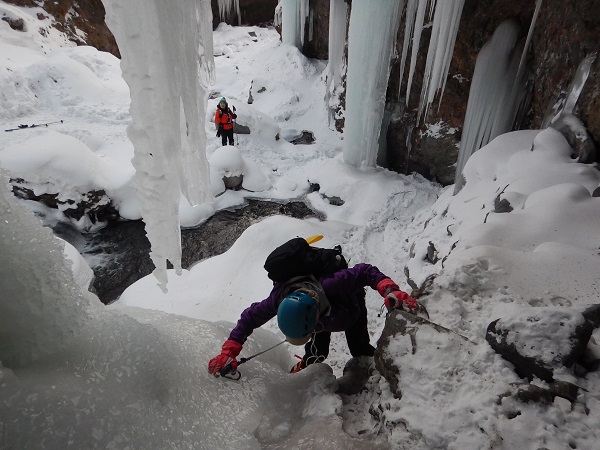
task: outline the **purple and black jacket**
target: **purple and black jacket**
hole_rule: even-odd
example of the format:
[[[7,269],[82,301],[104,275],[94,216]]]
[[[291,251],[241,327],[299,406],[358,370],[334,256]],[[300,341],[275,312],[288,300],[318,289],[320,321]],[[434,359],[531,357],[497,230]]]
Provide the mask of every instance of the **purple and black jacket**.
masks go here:
[[[320,317],[318,328],[323,331],[333,332],[344,331],[353,325],[359,317],[360,312],[359,303],[364,296],[364,288],[368,286],[375,290],[378,283],[385,278],[389,278],[372,265],[361,263],[350,268],[341,270],[332,275],[318,279],[331,305],[331,309],[328,315]],[[253,303],[243,311],[235,327],[230,334],[229,339],[243,344],[254,329],[258,328],[277,315],[278,306],[282,298],[281,291],[284,283],[276,283],[268,297],[262,301]]]

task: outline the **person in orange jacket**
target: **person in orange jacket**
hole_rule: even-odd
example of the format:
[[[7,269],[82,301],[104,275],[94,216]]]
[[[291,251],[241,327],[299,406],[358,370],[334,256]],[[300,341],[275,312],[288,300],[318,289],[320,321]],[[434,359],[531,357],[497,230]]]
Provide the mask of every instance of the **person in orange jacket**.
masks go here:
[[[221,137],[223,146],[227,145],[227,140],[230,145],[234,145],[233,129],[234,125],[233,120],[237,118],[237,116],[234,111],[229,108],[225,97],[220,99],[215,115],[215,119],[214,121],[217,127],[217,137]]]

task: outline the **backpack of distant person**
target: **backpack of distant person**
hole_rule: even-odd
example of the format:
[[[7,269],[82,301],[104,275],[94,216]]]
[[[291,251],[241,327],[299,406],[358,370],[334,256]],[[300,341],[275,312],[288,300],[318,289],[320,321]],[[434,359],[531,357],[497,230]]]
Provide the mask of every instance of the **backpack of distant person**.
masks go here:
[[[266,260],[264,267],[267,272],[270,279],[275,282],[283,282],[292,278],[307,275],[312,275],[317,278],[320,277],[330,275],[340,270],[348,268],[348,264],[342,253],[341,246],[338,245],[331,249],[320,248],[311,246],[306,239],[298,237],[290,240],[273,250]]]

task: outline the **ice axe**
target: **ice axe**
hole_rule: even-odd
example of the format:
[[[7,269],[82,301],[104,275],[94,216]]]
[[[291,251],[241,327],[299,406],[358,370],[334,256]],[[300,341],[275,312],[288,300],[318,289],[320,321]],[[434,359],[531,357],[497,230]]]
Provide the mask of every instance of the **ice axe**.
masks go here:
[[[236,147],[239,143],[239,133],[237,133],[235,129],[236,129],[236,120],[234,119],[233,118],[234,130],[236,137]],[[233,111],[235,114],[236,110],[236,109],[234,105],[232,105]]]
[[[397,309],[387,314],[398,313],[404,317],[404,320],[407,320],[413,323],[415,322],[429,325],[438,331],[442,331],[447,333],[451,333],[477,346],[477,343],[456,331],[452,329],[450,329],[430,320],[427,313],[427,316],[419,314],[419,312],[416,314],[405,311],[401,309]]]
[[[241,377],[241,373],[236,369],[232,369],[231,363],[233,362],[233,358],[228,358],[226,365],[221,368],[218,372],[220,376],[231,380],[238,381]],[[239,358],[238,366],[256,357],[281,345],[288,340],[284,340],[271,347],[257,353],[249,357],[245,358]]]

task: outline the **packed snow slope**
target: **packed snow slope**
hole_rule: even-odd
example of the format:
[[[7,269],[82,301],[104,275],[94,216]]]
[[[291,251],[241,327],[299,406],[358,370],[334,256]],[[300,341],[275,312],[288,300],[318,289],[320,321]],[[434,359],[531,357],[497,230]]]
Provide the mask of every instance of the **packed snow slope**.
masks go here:
[[[72,47],[32,9],[15,8],[0,1],[0,15],[25,19],[25,32],[17,32],[0,20],[0,51],[4,57],[0,71],[0,123],[4,128],[64,120],[58,124],[3,133],[0,145],[1,184],[0,189],[0,330],[0,442],[14,448],[300,448],[453,448],[535,449],[596,448],[600,410],[598,373],[577,376],[568,368],[553,375],[583,388],[575,404],[559,398],[549,405],[498,399],[520,380],[510,364],[494,353],[484,339],[488,323],[505,316],[516,322],[535,311],[578,312],[597,301],[599,200],[590,194],[600,183],[597,167],[576,163],[563,136],[551,129],[504,134],[474,154],[465,167],[466,186],[456,195],[415,175],[405,176],[382,169],[352,169],[341,161],[343,136],[329,127],[324,106],[326,62],[307,60],[294,47],[282,45],[274,29],[220,26],[214,33],[216,80],[206,105],[207,154],[211,167],[214,202],[194,208],[182,203],[181,224],[197,225],[219,209],[241,205],[248,196],[282,201],[302,198],[325,217],[325,221],[271,217],[249,227],[227,252],[196,264],[179,276],[169,271],[168,293],[163,293],[152,276],[133,284],[116,304],[106,307],[82,287],[85,271],[76,256],[64,257],[64,245],[30,213],[30,204],[13,198],[7,178],[24,178],[37,193],[56,192],[73,199],[92,189],[104,189],[124,218],[139,219],[139,201],[131,187],[133,147],[127,138],[129,91],[121,77],[118,59],[88,47]],[[267,296],[271,284],[262,267],[266,255],[287,238],[323,234],[322,247],[340,244],[351,263],[372,262],[410,292],[406,274],[419,286],[429,275],[438,275],[423,300],[433,320],[473,340],[474,348],[432,335],[414,356],[398,343],[387,351],[401,371],[399,378],[403,399],[394,398],[385,380],[375,372],[363,393],[353,396],[336,395],[336,380],[350,356],[342,333],[334,334],[327,365],[316,365],[295,375],[288,372],[300,348],[280,346],[242,365],[240,382],[215,379],[206,372],[207,361],[217,353],[244,307]],[[240,124],[250,127],[250,133],[236,136],[237,153],[222,149],[211,120],[221,95],[237,108]],[[282,338],[273,320],[250,336],[241,355],[246,357],[277,344]],[[367,298],[370,331],[375,345],[385,324],[379,315],[382,299],[370,289]],[[224,191],[221,176],[242,171],[251,190]],[[314,145],[293,145],[286,141],[305,130],[315,134]],[[61,213],[34,207],[46,223],[65,219]],[[495,213],[497,196],[511,203],[512,212]],[[545,329],[543,338],[561,337],[558,325]],[[89,222],[74,225],[90,230]],[[594,340],[588,351],[598,352]],[[540,339],[531,328],[530,339]]]

